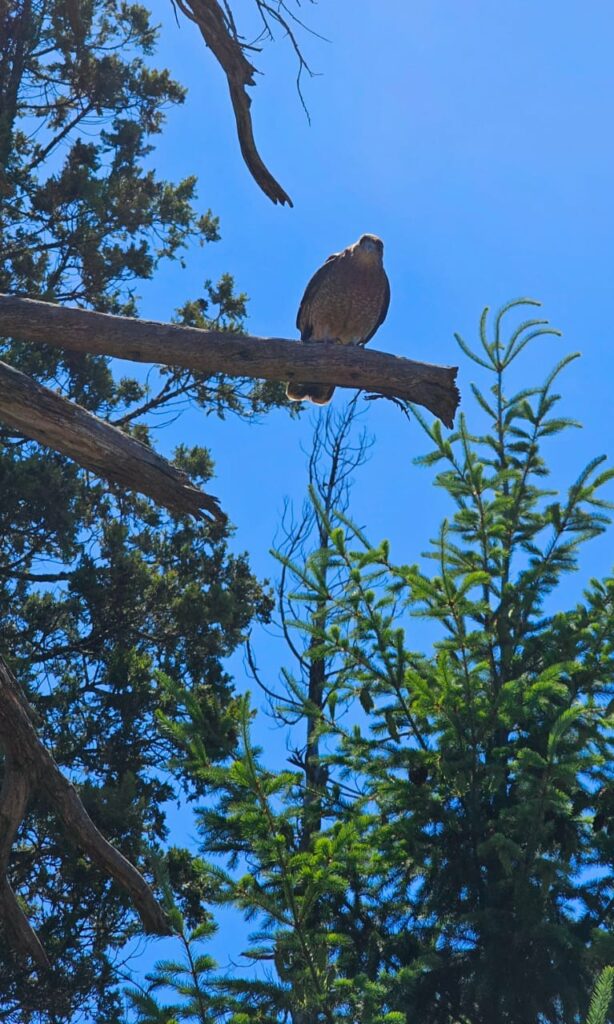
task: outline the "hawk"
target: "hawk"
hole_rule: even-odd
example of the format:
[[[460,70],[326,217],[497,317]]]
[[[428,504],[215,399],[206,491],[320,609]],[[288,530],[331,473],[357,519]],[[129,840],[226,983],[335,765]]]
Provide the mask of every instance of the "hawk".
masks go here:
[[[307,286],[298,311],[297,324],[303,342],[333,342],[346,345],[365,345],[373,336],[386,317],[390,299],[390,285],[383,266],[383,241],[374,234],[363,234],[357,241],[340,252],[332,254],[313,276]],[[327,384],[289,382],[286,389],[287,397],[294,401],[308,400],[316,404],[325,405],[331,400],[335,387]]]

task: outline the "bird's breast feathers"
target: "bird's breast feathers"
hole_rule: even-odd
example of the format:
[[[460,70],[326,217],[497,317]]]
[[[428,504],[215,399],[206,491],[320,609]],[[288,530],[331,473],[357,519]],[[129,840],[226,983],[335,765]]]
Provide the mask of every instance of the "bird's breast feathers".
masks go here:
[[[348,248],[326,263],[313,280],[313,288],[308,287],[300,317],[300,329],[313,340],[334,341],[344,344],[359,344],[366,341],[381,321],[383,311],[387,301],[388,283],[379,253],[355,245]]]

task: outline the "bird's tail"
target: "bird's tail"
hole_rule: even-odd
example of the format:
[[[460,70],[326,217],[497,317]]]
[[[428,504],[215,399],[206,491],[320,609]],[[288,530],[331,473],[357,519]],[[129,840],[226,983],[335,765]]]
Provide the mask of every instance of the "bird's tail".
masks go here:
[[[286,389],[286,395],[292,401],[300,401],[307,400],[318,405],[325,405],[329,403],[335,390],[335,386],[315,383],[308,383],[288,382]]]

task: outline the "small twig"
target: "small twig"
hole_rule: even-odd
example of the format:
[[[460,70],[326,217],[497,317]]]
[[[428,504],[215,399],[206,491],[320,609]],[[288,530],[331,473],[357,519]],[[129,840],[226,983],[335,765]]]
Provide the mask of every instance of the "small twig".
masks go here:
[[[406,402],[396,397],[390,395],[374,394],[367,394],[364,396],[366,401],[374,401],[383,398],[387,399],[397,406],[409,421],[411,421],[410,414]],[[449,426],[453,424],[445,424]]]
[[[296,80],[296,86],[298,95],[309,124],[311,124],[311,118],[303,95],[301,83],[303,72],[306,71],[312,78],[315,74],[310,67],[304,57],[295,34],[288,22],[281,13],[282,9],[287,12],[288,16],[303,29],[324,40],[324,38],[311,30],[283,3],[279,3],[278,9],[274,8],[263,0],[256,0],[258,8],[271,39],[273,39],[273,34],[266,20],[266,12],[279,24],[286,33],[298,61],[298,70]]]

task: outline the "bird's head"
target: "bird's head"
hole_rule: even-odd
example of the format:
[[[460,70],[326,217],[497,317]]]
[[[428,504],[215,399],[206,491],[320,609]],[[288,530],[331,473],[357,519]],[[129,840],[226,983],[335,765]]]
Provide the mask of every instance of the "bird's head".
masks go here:
[[[356,247],[361,255],[372,257],[376,257],[381,261],[383,257],[383,242],[379,237],[373,234],[368,233],[361,235],[356,245]]]

